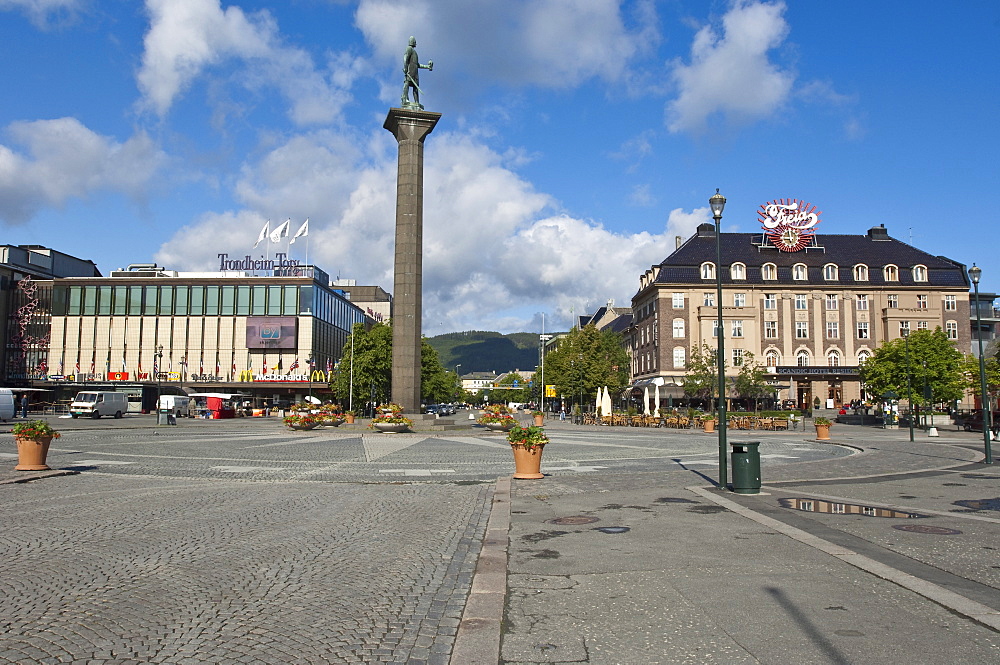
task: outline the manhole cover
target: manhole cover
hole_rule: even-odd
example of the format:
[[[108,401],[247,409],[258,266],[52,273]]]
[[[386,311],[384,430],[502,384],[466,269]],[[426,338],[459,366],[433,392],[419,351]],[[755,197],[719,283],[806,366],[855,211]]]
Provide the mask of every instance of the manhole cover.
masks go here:
[[[897,525],[893,525],[893,528],[904,531],[932,535],[957,535],[962,534],[962,531],[949,528],[917,524],[901,524]]]
[[[614,526],[612,527],[597,527],[594,529],[604,533],[611,534],[615,534],[624,533],[630,531],[629,527]]]
[[[546,523],[561,525],[580,525],[594,523],[600,521],[598,518],[586,516],[566,516],[547,520]]]
[[[981,510],[1000,511],[1000,497],[995,498],[976,500],[963,500],[955,501],[953,505],[957,505],[975,510]]]

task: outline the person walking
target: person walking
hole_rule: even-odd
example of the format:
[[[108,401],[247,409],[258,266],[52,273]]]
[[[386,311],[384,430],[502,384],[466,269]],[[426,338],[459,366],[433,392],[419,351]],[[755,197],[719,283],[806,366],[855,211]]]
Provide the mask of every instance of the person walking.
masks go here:
[[[21,414],[26,420],[28,417],[28,404],[29,402],[27,394],[22,394],[20,402]]]

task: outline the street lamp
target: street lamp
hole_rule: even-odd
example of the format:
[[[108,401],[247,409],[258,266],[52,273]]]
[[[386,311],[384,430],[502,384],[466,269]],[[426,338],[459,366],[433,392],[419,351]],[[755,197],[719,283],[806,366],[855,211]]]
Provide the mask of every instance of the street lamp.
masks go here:
[[[311,357],[306,360],[309,373],[309,385],[308,389],[309,395],[310,400],[307,400],[311,405],[312,401],[312,375],[314,359]]]
[[[909,439],[911,443],[914,442],[914,407],[912,397],[911,372],[908,345],[909,330],[905,328],[902,332],[904,340],[904,346],[906,362],[907,388],[907,396],[909,408]]]
[[[459,393],[455,397],[456,401],[457,400],[462,398],[463,394],[464,387],[461,380],[461,376],[459,373],[459,368],[463,365],[459,364],[456,364],[455,369],[456,376],[458,380]]]
[[[728,477],[727,458],[727,418],[725,400],[725,357],[721,270],[721,219],[726,200],[719,192],[719,188],[709,201],[715,223],[717,258],[715,271],[716,275],[717,307],[717,352],[719,407],[718,444],[719,448],[719,483],[720,489],[726,489]]]
[[[983,347],[978,285],[981,277],[982,269],[974,265],[967,271],[974,286],[977,329],[977,335],[979,351],[979,364],[983,414],[983,432],[985,456],[984,464],[992,464],[992,459],[990,438],[991,420],[991,415],[985,371],[985,361],[983,353]]]
[[[156,402],[157,422],[159,425],[159,415],[161,391],[162,360],[163,352],[163,345],[158,345],[156,350],[155,357],[157,358],[156,365],[156,377],[157,383]]]

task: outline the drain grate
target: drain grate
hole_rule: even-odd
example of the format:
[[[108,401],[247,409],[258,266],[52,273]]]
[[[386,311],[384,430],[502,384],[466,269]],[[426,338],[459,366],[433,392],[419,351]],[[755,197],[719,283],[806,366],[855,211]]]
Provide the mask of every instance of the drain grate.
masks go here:
[[[928,525],[916,524],[901,524],[899,525],[893,525],[893,528],[903,531],[931,535],[959,535],[964,532],[956,529]]]
[[[594,523],[600,521],[599,518],[587,516],[566,516],[547,520],[546,523],[558,525],[581,525]]]

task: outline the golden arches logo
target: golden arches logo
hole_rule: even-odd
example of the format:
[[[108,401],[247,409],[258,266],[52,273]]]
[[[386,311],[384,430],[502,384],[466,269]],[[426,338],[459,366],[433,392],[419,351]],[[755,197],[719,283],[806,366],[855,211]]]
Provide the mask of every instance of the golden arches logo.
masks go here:
[[[320,370],[313,370],[310,376],[310,382],[326,382],[327,378],[325,372]]]
[[[254,382],[254,375],[252,370],[242,370],[239,375],[238,381],[243,382]]]

